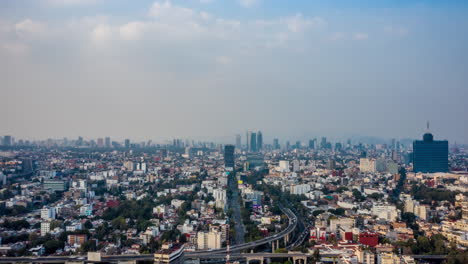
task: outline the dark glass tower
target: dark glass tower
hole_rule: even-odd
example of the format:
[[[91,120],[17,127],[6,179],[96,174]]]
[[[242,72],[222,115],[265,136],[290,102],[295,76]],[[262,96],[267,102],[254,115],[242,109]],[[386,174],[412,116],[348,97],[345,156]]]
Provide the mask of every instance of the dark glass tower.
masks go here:
[[[235,146],[233,145],[225,145],[224,150],[224,154],[225,168],[234,168],[235,164],[234,155]]]
[[[448,172],[448,141],[445,140],[441,141],[436,141],[431,133],[427,133],[423,135],[423,140],[415,140],[413,143],[413,171],[416,172],[428,173],[443,172]]]
[[[248,149],[252,152],[256,152],[257,150],[257,134],[252,132],[248,132],[250,133],[250,149]]]
[[[263,149],[263,139],[262,132],[260,131],[258,131],[257,136],[257,150],[259,151]]]

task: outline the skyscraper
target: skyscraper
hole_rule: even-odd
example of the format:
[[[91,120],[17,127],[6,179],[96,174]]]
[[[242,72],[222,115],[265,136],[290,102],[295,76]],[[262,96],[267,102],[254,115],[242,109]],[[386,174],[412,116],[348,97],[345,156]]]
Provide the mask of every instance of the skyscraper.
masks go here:
[[[3,145],[6,146],[11,146],[12,144],[12,137],[9,135],[7,135],[3,137]]]
[[[110,148],[111,146],[111,142],[110,137],[106,137],[105,140],[105,146],[106,148]]]
[[[225,166],[226,170],[233,170],[235,166],[235,162],[234,157],[235,146],[233,145],[225,145],[224,150],[224,158]]]
[[[81,147],[79,146],[83,146],[84,141],[83,143],[83,137],[80,136],[80,138],[79,136],[76,142],[76,146]]]
[[[320,145],[321,149],[326,149],[327,145],[327,141],[326,137],[322,137],[321,139],[321,143]]]
[[[104,147],[104,139],[102,138],[98,138],[97,141],[97,146],[100,147]]]
[[[250,142],[250,151],[252,152],[256,152],[257,150],[257,138],[256,133],[252,132],[251,131]]]
[[[241,135],[237,134],[239,135],[236,135],[236,147],[237,149],[241,149],[242,145],[241,147]]]
[[[276,138],[273,140],[273,147],[275,150],[280,149],[279,140],[280,139]]]
[[[129,139],[125,139],[125,144],[124,142],[125,148],[130,148],[130,140]]]
[[[258,131],[257,136],[257,150],[260,151],[262,150],[263,146],[263,139],[262,132],[260,131]]]
[[[423,140],[415,140],[413,143],[413,171],[416,172],[428,173],[443,172],[448,172],[448,141],[444,140],[440,141],[436,141],[431,133],[428,132],[423,135]]]
[[[251,133],[249,130],[246,134],[246,143],[247,151],[250,151],[251,137]]]
[[[315,140],[309,140],[309,149],[315,149]]]

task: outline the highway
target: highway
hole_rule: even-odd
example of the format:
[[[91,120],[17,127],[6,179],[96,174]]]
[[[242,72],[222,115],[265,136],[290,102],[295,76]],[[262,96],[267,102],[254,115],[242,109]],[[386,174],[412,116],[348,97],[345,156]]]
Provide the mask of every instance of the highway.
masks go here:
[[[234,245],[230,247],[230,251],[233,252],[239,251],[252,248],[272,242],[282,238],[294,231],[296,227],[298,219],[296,215],[288,208],[280,207],[282,211],[286,214],[289,219],[289,224],[287,228],[279,233],[275,235],[251,242],[242,244]],[[196,257],[205,255],[222,254],[226,254],[226,247],[221,249],[201,251],[188,252],[184,255],[187,257]]]
[[[236,177],[233,172],[228,179],[228,187],[231,191],[231,195],[229,195],[228,200],[229,208],[232,209],[233,214],[232,215],[232,219],[234,222],[235,236],[232,245],[241,244],[245,243],[245,228],[242,221],[241,214],[241,210],[239,198],[239,191]]]

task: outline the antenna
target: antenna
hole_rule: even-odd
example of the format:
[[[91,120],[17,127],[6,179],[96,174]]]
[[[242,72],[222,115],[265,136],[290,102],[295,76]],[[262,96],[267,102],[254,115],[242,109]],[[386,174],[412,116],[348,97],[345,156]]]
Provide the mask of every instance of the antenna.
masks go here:
[[[427,121],[427,129],[429,132],[429,128],[430,124],[429,121]]]

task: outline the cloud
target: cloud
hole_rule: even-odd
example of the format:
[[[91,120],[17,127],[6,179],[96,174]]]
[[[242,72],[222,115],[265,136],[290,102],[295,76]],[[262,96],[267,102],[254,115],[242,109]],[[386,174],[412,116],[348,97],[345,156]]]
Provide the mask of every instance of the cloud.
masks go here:
[[[45,0],[46,3],[50,5],[57,6],[72,6],[83,5],[96,4],[97,2],[104,1],[102,0]]]
[[[165,2],[158,1],[154,3],[150,9],[149,14],[152,17],[159,20],[170,20],[175,21],[173,20],[192,19],[196,15],[194,10],[187,8],[179,6],[173,5],[170,0],[163,1]]]
[[[19,56],[23,56],[29,53],[31,51],[30,50],[29,46],[23,43],[19,42],[6,42],[4,43],[0,43],[0,50],[4,53],[8,55]]]
[[[218,56],[215,58],[215,62],[218,64],[223,65],[228,65],[232,63],[232,58],[227,56]]]
[[[112,37],[112,30],[110,26],[106,24],[98,24],[92,29],[91,36],[93,42],[97,44],[101,44],[105,43],[111,39]]]
[[[398,36],[406,36],[410,33],[409,32],[408,28],[402,26],[388,25],[390,26],[386,26],[384,29],[385,32],[391,35]]]
[[[285,22],[287,25],[289,30],[294,33],[299,33],[304,31],[312,27],[317,28],[322,28],[326,26],[326,24],[325,20],[319,17],[307,18],[302,15],[300,13],[286,19],[285,18]]]
[[[330,39],[332,41],[337,41],[345,39],[346,35],[344,32],[335,32],[331,34]]]
[[[244,7],[248,8],[252,7],[256,5],[261,1],[259,0],[239,0],[239,4]]]
[[[370,37],[369,36],[367,33],[359,32],[357,34],[356,32],[353,36],[353,39],[356,40],[366,40]]]
[[[121,26],[120,27],[119,29],[120,37],[125,40],[136,40],[140,39],[141,35],[142,35],[146,25],[144,22],[136,21],[134,22],[130,22]]]
[[[17,35],[21,37],[25,37],[37,35],[44,33],[46,28],[42,23],[33,21],[30,19],[26,19],[16,24],[15,25],[15,30]]]

